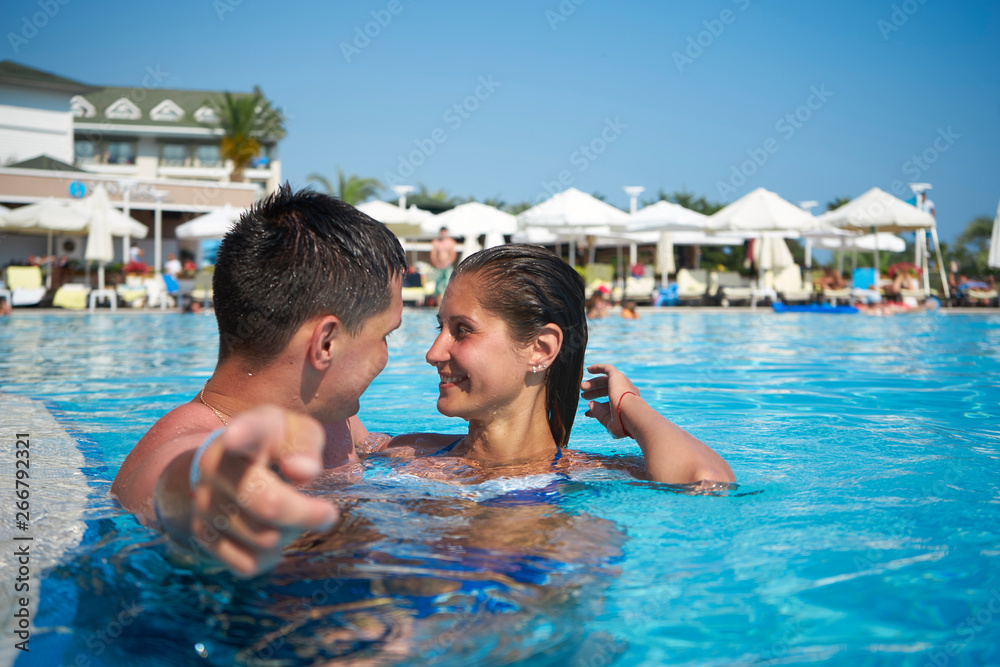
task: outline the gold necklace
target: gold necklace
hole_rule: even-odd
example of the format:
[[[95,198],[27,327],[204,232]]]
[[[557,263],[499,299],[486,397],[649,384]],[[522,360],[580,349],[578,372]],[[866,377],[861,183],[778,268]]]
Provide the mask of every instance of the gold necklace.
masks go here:
[[[204,392],[207,387],[208,379],[203,386],[199,394],[199,398],[201,402],[213,412],[220,420],[224,425],[228,426],[228,423],[221,413],[215,408],[206,402],[204,398]]]

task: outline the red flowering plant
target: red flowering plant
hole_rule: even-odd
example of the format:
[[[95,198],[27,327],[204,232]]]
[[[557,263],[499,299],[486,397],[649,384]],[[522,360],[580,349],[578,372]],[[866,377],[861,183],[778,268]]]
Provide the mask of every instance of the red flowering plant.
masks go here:
[[[896,275],[901,272],[905,275],[910,274],[919,276],[922,272],[920,267],[910,262],[899,262],[890,266],[887,271],[887,275],[891,278],[895,278]]]

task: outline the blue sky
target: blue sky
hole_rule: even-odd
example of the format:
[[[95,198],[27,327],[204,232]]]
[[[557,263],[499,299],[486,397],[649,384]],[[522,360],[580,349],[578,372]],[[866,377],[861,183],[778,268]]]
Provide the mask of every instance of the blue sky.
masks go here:
[[[995,214],[1000,191],[1000,2],[924,0],[814,2],[723,0],[696,3],[577,1],[471,3],[388,0],[265,3],[258,0],[206,0],[165,3],[7,0],[0,9],[1,57],[95,84],[140,85],[150,66],[166,74],[162,87],[246,91],[257,85],[289,114],[288,135],[281,147],[284,176],[301,186],[312,171],[334,177],[337,170],[427,186],[460,196],[499,197],[508,202],[536,200],[569,184],[625,207],[624,185],[643,185],[648,193],[686,189],[715,201],[732,201],[755,187],[765,187],[794,202],[857,196],[874,185],[890,191],[912,181],[931,182],[942,238],[952,240],[974,216]],[[24,25],[47,7],[50,16],[34,34]]]

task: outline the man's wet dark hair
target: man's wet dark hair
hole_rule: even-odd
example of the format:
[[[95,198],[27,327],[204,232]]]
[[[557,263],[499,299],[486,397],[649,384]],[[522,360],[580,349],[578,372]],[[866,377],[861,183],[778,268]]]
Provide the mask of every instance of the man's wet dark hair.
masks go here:
[[[406,257],[396,237],[382,224],[336,198],[309,190],[292,191],[287,182],[271,195],[255,203],[224,238],[218,251],[213,280],[215,309],[220,335],[219,362],[236,353],[258,364],[266,364],[284,350],[300,327],[312,317],[335,314],[349,334],[356,334],[370,317],[384,311],[391,304],[390,280],[406,273]]]
[[[452,281],[463,275],[475,276],[481,279],[485,289],[479,291],[480,305],[506,322],[512,339],[522,344],[531,343],[545,325],[552,323],[559,326],[563,333],[562,347],[546,373],[546,403],[550,430],[558,446],[567,445],[578,407],[588,333],[586,317],[584,281],[575,270],[553,253],[540,247],[526,244],[507,244],[478,252],[463,260],[456,269]]]

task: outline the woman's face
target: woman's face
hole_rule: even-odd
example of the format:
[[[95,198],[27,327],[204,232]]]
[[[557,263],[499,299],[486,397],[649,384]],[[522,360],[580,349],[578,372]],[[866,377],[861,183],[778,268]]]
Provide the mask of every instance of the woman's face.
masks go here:
[[[440,332],[425,359],[437,369],[440,377],[437,407],[442,414],[470,420],[486,421],[510,409],[513,402],[526,387],[526,377],[530,370],[529,349],[511,340],[506,322],[480,305],[479,293],[484,287],[476,275],[462,275],[450,282],[442,299],[438,314]]]

